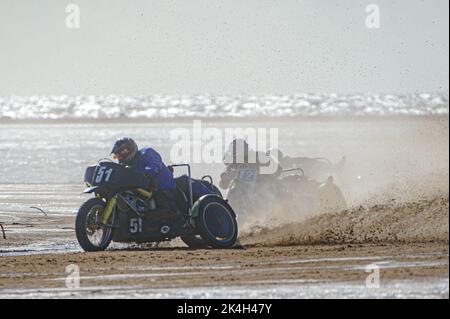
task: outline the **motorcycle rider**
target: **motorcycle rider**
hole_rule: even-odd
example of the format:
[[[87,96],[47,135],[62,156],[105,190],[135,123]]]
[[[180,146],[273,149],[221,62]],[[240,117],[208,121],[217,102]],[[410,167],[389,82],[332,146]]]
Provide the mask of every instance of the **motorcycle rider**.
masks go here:
[[[221,174],[219,186],[223,189],[228,189],[228,193],[227,198],[232,206],[238,211],[240,222],[245,223],[261,218],[268,209],[267,203],[276,202],[275,198],[277,183],[274,182],[281,172],[281,168],[276,161],[275,173],[264,173],[263,167],[270,167],[270,162],[273,158],[268,159],[265,153],[253,150],[245,140],[241,139],[235,139],[230,145],[224,157],[225,171]]]
[[[243,181],[252,182],[261,182],[279,175],[281,168],[277,161],[278,168],[274,174],[260,174],[261,167],[270,165],[269,162],[264,164],[262,163],[262,159],[276,160],[273,158],[268,158],[267,155],[261,152],[255,151],[250,147],[246,140],[242,139],[235,139],[230,145],[224,157],[225,171],[221,174],[219,186],[223,189],[231,187],[231,182],[237,178]],[[245,171],[244,175],[238,176],[242,171]]]
[[[176,186],[172,172],[169,169],[163,162],[159,153],[152,148],[146,147],[139,150],[135,141],[129,137],[120,137],[114,144],[111,153],[113,159],[116,160],[121,164],[128,166],[137,171],[145,174],[150,179],[151,183],[149,190],[153,192],[154,199],[158,208],[172,212],[177,212],[175,192]]]

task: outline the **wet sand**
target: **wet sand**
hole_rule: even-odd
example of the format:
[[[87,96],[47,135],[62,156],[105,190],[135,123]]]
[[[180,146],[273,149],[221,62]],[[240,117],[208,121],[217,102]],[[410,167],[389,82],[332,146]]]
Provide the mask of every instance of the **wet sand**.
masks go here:
[[[136,251],[110,251],[99,253],[76,253],[11,256],[0,258],[0,298],[17,297],[153,297],[160,292],[166,297],[268,297],[280,298],[319,297],[331,298],[340,297],[413,297],[448,298],[448,244],[410,244],[366,245],[327,245],[230,249],[222,251],[214,250],[192,250],[185,248],[165,248]],[[80,289],[66,288],[66,267],[73,263],[80,267]],[[366,287],[366,279],[375,264],[380,268],[380,288]],[[346,295],[341,295],[339,290],[346,286]],[[321,291],[319,287],[327,287],[335,292],[330,293],[325,289]]]
[[[294,123],[279,123],[281,147],[289,155],[322,155],[335,159],[346,154],[349,159],[347,177],[349,183],[342,187],[352,206],[348,211],[290,219],[283,215],[269,216],[263,223],[240,228],[240,247],[228,250],[190,250],[180,241],[157,246],[126,246],[114,243],[109,251],[98,253],[83,253],[77,243],[74,231],[75,211],[88,196],[80,194],[83,189],[81,179],[84,167],[107,154],[112,140],[119,135],[137,136],[140,141],[150,141],[167,157],[169,147],[168,130],[179,125],[138,124],[120,123],[112,127],[107,123],[69,124],[7,124],[0,127],[0,150],[4,151],[0,173],[0,221],[5,227],[6,239],[0,238],[0,298],[96,298],[195,298],[449,298],[448,117],[434,120],[329,122],[325,121]],[[66,288],[66,267],[71,264],[79,266],[81,278],[79,289]],[[380,269],[380,288],[366,287],[366,280],[374,264]],[[196,165],[193,170],[195,177],[207,172],[217,177],[223,167],[219,165],[200,167]],[[96,141],[90,134],[96,130]]]
[[[297,224],[280,226],[271,229],[251,228],[241,233],[240,246],[233,249],[223,250],[190,250],[178,241],[156,247],[148,245],[144,247],[113,244],[109,251],[98,253],[82,253],[76,242],[73,227],[75,214],[70,212],[58,213],[49,209],[45,214],[35,209],[30,209],[26,212],[0,211],[0,219],[5,224],[7,240],[2,240],[0,252],[0,298],[33,298],[37,297],[66,298],[114,298],[118,297],[155,298],[163,297],[174,298],[233,298],[256,297],[291,298],[448,298],[449,284],[448,197],[387,207],[373,207],[323,216],[316,216]],[[391,224],[393,219],[402,219],[407,214],[415,216],[415,220],[429,221],[427,225],[417,226],[418,231],[407,237],[399,238],[390,229],[384,232],[394,237],[382,237],[367,219],[383,220],[388,213],[391,217],[386,224]],[[66,288],[66,266],[76,264],[80,270],[80,288]],[[366,280],[375,266],[380,268],[380,288],[366,287]],[[350,231],[342,226],[347,224],[351,215],[356,226]],[[330,227],[334,219],[341,220],[341,226]],[[334,237],[330,237],[330,229],[334,229]],[[326,219],[330,224],[320,222]],[[29,203],[22,201],[22,206]]]

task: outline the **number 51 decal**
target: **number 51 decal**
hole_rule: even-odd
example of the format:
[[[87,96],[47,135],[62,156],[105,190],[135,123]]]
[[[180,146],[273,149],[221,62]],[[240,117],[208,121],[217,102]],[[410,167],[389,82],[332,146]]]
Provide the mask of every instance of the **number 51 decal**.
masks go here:
[[[113,171],[113,168],[105,169],[107,168],[103,166],[101,167],[100,167],[97,173],[95,180],[96,183],[107,182],[110,180],[111,175]]]
[[[131,218],[130,221],[130,233],[133,234],[141,233],[142,231],[142,218]]]

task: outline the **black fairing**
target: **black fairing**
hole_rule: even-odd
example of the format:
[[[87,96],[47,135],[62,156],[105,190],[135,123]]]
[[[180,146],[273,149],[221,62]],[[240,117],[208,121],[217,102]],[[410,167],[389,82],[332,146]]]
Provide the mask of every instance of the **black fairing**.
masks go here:
[[[95,171],[98,165],[99,164],[95,165],[88,166],[86,170],[85,171],[84,178],[84,182],[88,184],[89,185],[91,185]]]
[[[181,235],[187,234],[190,230],[183,228],[185,220],[179,216],[169,218],[166,216],[153,216],[153,212],[149,212],[141,219],[142,227],[142,232],[131,234],[130,227],[133,217],[136,221],[135,215],[128,213],[118,211],[117,221],[118,219],[119,228],[115,229],[113,240],[117,242],[134,242],[138,243],[147,242],[156,242],[169,240]],[[161,234],[161,228],[164,226],[170,226],[170,232],[166,234]]]
[[[100,162],[99,164],[88,167],[85,172],[84,181],[90,186],[98,186],[99,192],[103,197],[110,197],[117,193],[128,190],[139,188],[148,189],[150,183],[149,179],[145,177],[145,175],[125,166],[112,162]]]

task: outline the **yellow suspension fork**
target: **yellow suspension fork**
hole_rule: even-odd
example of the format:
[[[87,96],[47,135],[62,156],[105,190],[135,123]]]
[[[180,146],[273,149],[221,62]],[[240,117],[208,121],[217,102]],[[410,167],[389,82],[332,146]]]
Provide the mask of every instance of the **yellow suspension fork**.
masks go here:
[[[102,222],[103,224],[107,224],[108,221],[117,203],[117,201],[116,197],[111,197],[111,198],[107,200],[106,206],[103,212],[102,217]]]
[[[116,197],[112,197],[107,201],[106,206],[103,212],[102,217],[102,223],[106,225],[117,203],[117,199]],[[143,189],[136,189],[136,191],[142,196],[148,199],[152,198],[152,192],[149,192]]]
[[[152,196],[152,192],[149,192],[143,189],[139,188],[135,190],[137,191],[135,192],[139,193],[139,194],[147,199],[150,199]]]

